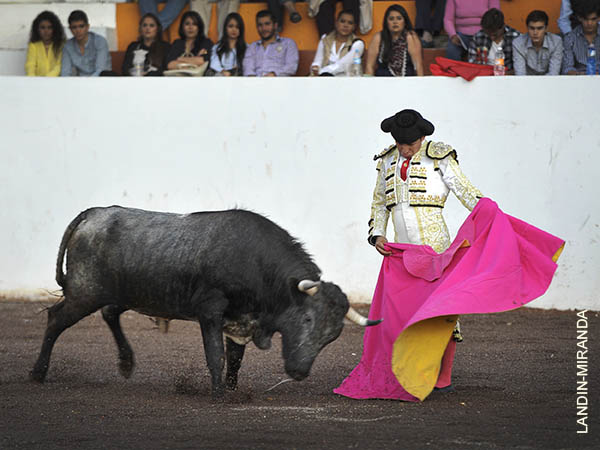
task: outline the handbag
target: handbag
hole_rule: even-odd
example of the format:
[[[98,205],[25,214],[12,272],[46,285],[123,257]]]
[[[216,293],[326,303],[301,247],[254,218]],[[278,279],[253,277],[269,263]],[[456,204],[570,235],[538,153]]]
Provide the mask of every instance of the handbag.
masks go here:
[[[163,72],[163,76],[190,76],[199,77],[203,76],[205,72],[208,67],[208,60],[199,66],[194,64],[181,63],[183,64],[178,64],[177,69],[167,70]]]
[[[203,76],[209,65],[209,61],[205,61],[202,65],[199,66],[194,64],[186,63],[182,63],[178,64],[176,69],[168,70],[163,72],[163,76],[192,76],[199,77]],[[195,56],[190,52],[186,51],[180,56],[186,57],[190,57]]]

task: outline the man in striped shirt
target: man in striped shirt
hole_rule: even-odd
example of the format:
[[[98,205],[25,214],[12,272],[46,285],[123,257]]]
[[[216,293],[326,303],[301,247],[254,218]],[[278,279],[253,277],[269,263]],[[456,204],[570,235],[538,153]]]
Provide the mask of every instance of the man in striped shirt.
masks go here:
[[[565,35],[563,42],[563,74],[576,75],[585,74],[586,71],[589,47],[594,45],[596,56],[596,71],[600,66],[599,53],[600,49],[600,27],[598,23],[600,19],[600,0],[581,0],[573,3],[574,11],[581,23],[570,32]]]

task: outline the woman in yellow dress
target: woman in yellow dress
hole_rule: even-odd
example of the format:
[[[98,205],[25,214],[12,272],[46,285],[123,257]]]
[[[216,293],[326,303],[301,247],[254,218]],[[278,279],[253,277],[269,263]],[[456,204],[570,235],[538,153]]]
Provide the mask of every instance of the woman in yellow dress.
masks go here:
[[[34,19],[31,29],[25,68],[27,76],[59,76],[61,67],[62,50],[65,40],[65,35],[63,27],[58,17],[53,13],[49,11],[43,11]]]

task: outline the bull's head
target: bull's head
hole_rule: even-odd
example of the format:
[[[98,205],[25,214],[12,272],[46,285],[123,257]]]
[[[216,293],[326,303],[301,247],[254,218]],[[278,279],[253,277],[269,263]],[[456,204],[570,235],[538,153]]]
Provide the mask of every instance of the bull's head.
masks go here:
[[[297,301],[279,319],[278,329],[282,335],[283,355],[285,362],[285,370],[293,379],[300,380],[308,376],[314,360],[323,347],[333,341],[340,335],[343,328],[343,320],[345,315],[363,325],[374,325],[380,321],[370,321],[357,313],[350,306],[346,296],[337,285],[327,282],[315,282],[308,280],[304,280],[297,284],[295,297]],[[347,315],[352,311],[351,318]]]

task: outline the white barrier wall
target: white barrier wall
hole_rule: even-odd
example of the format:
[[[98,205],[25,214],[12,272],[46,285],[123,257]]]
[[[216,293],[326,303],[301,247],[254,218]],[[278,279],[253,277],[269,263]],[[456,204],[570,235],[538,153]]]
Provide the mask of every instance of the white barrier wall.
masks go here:
[[[185,212],[243,207],[265,214],[303,241],[328,279],[337,282],[354,301],[370,301],[382,258],[365,242],[376,166],[371,157],[393,141],[378,129],[382,119],[407,106],[418,109],[437,126],[434,137],[456,147],[462,167],[474,183],[506,212],[567,240],[553,284],[545,295],[531,306],[562,309],[585,308],[599,310],[600,226],[597,173],[600,162],[600,135],[598,131],[599,77],[479,78],[470,83],[457,79],[438,78],[404,79],[123,79],[55,79],[0,77],[0,112],[2,171],[0,178],[0,292],[9,297],[35,294],[39,288],[54,290],[54,265],[61,236],[69,221],[89,206],[117,204],[155,210]],[[453,197],[445,209],[451,230],[454,234],[468,213]]]

